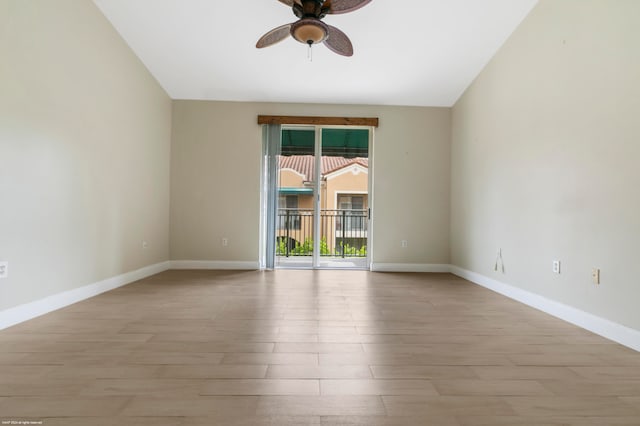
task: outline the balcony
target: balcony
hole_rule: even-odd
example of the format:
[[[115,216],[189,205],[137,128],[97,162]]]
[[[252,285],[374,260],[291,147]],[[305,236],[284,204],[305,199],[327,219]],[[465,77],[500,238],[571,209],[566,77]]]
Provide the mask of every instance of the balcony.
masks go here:
[[[362,260],[353,266],[361,267],[366,264],[367,252],[367,236],[369,223],[368,210],[350,210],[340,209],[334,210],[322,209],[320,213],[320,257],[324,258]],[[276,228],[276,256],[282,258],[293,258],[313,255],[313,233],[314,213],[313,209],[278,209]]]

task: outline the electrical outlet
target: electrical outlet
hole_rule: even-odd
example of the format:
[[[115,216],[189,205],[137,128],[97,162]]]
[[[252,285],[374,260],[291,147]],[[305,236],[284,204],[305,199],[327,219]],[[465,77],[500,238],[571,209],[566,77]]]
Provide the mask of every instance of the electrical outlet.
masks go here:
[[[552,269],[554,273],[559,274],[560,274],[561,270],[561,265],[559,260],[554,260],[552,264]]]
[[[8,261],[0,261],[0,279],[9,277],[8,276]]]
[[[600,283],[600,269],[596,268],[593,268],[592,271],[592,277],[593,283],[599,285]]]
[[[221,239],[222,245],[223,246],[225,247],[228,246],[228,238],[224,237]]]
[[[401,240],[401,247],[403,248],[407,248],[408,246],[408,241],[406,240]]]

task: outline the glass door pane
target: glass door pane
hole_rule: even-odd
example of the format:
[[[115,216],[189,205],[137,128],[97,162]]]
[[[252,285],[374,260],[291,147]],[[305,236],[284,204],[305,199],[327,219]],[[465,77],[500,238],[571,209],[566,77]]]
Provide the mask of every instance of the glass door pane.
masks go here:
[[[314,266],[313,257],[314,249],[315,201],[315,127],[285,127],[282,131],[281,151],[278,160],[278,197],[276,221],[276,234],[275,267],[310,268]]]
[[[319,267],[368,269],[369,213],[369,129],[335,128],[323,128],[322,133],[321,153],[320,224],[320,254]]]

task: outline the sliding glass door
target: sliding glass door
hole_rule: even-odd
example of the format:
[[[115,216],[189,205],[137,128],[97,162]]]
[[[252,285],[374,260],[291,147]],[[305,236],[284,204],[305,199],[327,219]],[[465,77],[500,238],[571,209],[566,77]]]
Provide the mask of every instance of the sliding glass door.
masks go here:
[[[371,181],[369,151],[372,132],[370,128],[353,128],[321,126],[283,126],[280,131],[280,142],[275,161],[276,169],[267,179],[276,180],[270,184],[276,189],[270,193],[271,202],[264,204],[271,207],[275,224],[265,240],[267,244],[274,244],[273,256],[273,266],[281,268],[347,268],[368,269],[371,237],[370,210],[371,202],[370,191]]]

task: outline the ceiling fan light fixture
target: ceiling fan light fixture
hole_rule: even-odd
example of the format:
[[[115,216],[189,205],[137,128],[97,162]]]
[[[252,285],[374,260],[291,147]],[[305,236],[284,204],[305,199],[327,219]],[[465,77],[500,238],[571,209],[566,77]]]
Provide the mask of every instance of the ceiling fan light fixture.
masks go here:
[[[353,55],[353,46],[347,35],[337,28],[320,21],[328,14],[341,14],[356,11],[373,0],[278,0],[283,4],[292,8],[294,15],[300,19],[290,24],[282,25],[268,32],[259,39],[255,46],[259,49],[273,45],[291,35],[296,41],[309,46],[310,59],[313,44],[324,43],[328,49],[337,54],[348,57]]]
[[[301,43],[311,45],[320,43],[327,39],[329,30],[328,26],[321,21],[316,19],[308,18],[310,19],[302,19],[292,24],[290,32],[294,39],[295,39]]]

